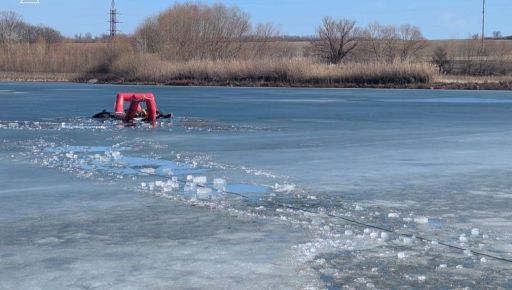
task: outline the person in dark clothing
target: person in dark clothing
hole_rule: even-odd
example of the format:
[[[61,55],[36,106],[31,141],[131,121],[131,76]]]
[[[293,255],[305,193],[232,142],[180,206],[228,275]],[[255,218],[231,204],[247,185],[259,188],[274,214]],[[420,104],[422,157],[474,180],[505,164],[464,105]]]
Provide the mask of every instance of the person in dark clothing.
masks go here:
[[[108,119],[120,119],[117,115],[112,113],[105,110],[102,111],[92,116],[92,118],[105,120]],[[173,113],[167,114],[163,113],[157,110],[156,112],[157,114],[157,119],[169,119],[173,117]],[[147,112],[144,108],[141,112],[137,113],[137,117],[142,118],[146,118],[147,116]]]

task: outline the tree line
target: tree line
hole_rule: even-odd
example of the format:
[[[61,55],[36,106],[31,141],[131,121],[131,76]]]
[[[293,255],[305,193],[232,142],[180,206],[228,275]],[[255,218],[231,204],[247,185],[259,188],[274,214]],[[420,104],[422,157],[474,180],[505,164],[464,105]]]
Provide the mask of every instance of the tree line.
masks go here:
[[[38,41],[43,41],[49,44],[60,42],[63,38],[60,32],[50,27],[39,25],[38,26],[29,24],[24,21],[21,16],[11,11],[0,11],[0,45],[8,45],[14,43],[24,42],[29,43],[34,43]]]
[[[58,45],[62,43],[91,43],[104,44],[97,48],[98,52],[89,46],[88,55],[97,55],[96,64],[92,66],[100,72],[107,72],[114,62],[124,54],[125,58],[145,55],[165,61],[228,60],[254,60],[307,58],[319,63],[339,65],[347,65],[353,63],[403,63],[428,62],[436,65],[439,73],[489,74],[498,71],[506,73],[508,67],[497,68],[497,64],[511,51],[504,45],[499,49],[488,46],[477,45],[477,40],[469,40],[456,48],[441,45],[432,50],[419,28],[410,24],[396,25],[385,25],[375,22],[364,27],[358,26],[354,20],[324,17],[316,29],[315,35],[306,37],[296,37],[283,35],[276,27],[269,23],[253,25],[248,14],[236,7],[219,4],[210,5],[188,2],[175,4],[158,15],[147,18],[132,35],[126,35],[110,39],[104,36],[94,38],[91,34],[77,35],[72,39],[64,38],[57,30],[44,26],[37,26],[26,23],[20,16],[13,12],[0,12],[0,47],[10,55],[15,45],[28,44],[25,48],[30,51],[30,44]],[[83,63],[83,61],[68,59],[72,63]],[[65,49],[60,49],[60,53],[65,53]],[[300,47],[295,43],[300,41]]]
[[[276,48],[271,49],[270,44],[286,40],[272,24],[262,24],[252,27],[248,15],[235,7],[227,7],[221,4],[212,5],[185,3],[187,4],[177,4],[157,16],[149,18],[138,28],[134,35],[139,51],[159,54],[166,59],[179,59],[183,60],[196,59],[218,59],[244,57],[251,52],[258,57],[272,56],[276,54]],[[357,61],[369,61],[386,62],[415,60],[419,57],[419,53],[425,46],[425,40],[419,28],[411,25],[389,26],[374,23],[365,28],[357,27],[355,21],[346,19],[336,20],[329,17],[325,17],[316,32],[315,36],[308,38],[310,45],[307,50],[307,54],[327,63],[338,64],[344,60]]]
[[[426,40],[418,27],[407,24],[398,26],[388,25],[382,25],[376,22],[370,24],[366,27],[357,27],[355,21],[346,19],[336,20],[326,16],[317,30],[317,38],[311,41],[313,52],[318,58],[333,64],[337,64],[346,59],[353,61],[390,63],[397,61],[417,61],[421,56],[420,52],[426,47]]]

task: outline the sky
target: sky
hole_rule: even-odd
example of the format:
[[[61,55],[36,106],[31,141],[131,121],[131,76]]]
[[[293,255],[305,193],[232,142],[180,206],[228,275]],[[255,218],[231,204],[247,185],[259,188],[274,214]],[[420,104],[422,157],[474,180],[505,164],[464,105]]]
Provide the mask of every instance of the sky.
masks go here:
[[[356,21],[358,25],[363,26],[376,21],[382,24],[411,24],[419,27],[425,36],[430,39],[464,38],[481,32],[482,0],[203,0],[202,3],[223,3],[229,6],[235,5],[250,15],[252,24],[271,22],[284,34],[309,36],[314,34],[323,17],[328,16],[339,19],[346,18]],[[0,0],[0,11],[10,10],[21,14],[27,22],[34,24],[43,24],[57,29],[67,36],[89,32],[96,36],[108,32],[108,13],[111,0]],[[167,0],[116,0],[120,19],[119,29],[124,33],[133,33],[138,25],[147,17],[155,15],[179,1]],[[512,35],[512,26],[510,22],[512,7],[512,0],[486,0],[486,35],[491,35],[493,31],[500,31],[504,35]],[[39,2],[39,4],[21,4],[32,1]]]

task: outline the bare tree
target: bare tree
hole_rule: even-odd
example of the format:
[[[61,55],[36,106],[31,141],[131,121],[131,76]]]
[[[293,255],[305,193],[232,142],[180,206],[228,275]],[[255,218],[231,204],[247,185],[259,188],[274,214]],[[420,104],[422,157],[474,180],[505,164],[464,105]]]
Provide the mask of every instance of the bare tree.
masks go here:
[[[60,42],[63,38],[59,31],[49,27],[43,26],[35,26],[27,24],[23,24],[21,31],[21,41],[30,43],[34,43],[40,41],[44,42],[47,44],[54,44]]]
[[[344,19],[338,21],[326,16],[323,20],[322,25],[317,28],[317,35],[318,39],[312,42],[314,53],[323,60],[330,63],[335,64],[339,63],[356,48],[359,42],[360,30],[355,25],[355,21]]]
[[[10,11],[0,11],[0,44],[9,44],[21,40],[21,31],[24,24],[22,19],[19,15],[14,12]]]
[[[2,46],[6,49],[8,54],[10,54],[15,44],[24,43],[33,44],[39,42],[46,45],[53,44],[61,41],[63,37],[57,30],[44,26],[35,26],[24,22],[21,16],[11,11],[0,11],[0,46]]]
[[[459,49],[460,65],[461,72],[465,74],[472,75],[480,75],[489,74],[490,71],[492,71],[490,63],[490,58],[489,53],[487,48],[483,46],[479,38],[473,35],[471,39],[465,40],[463,44]]]
[[[438,67],[439,73],[449,73],[451,70],[451,62],[449,57],[448,56],[448,52],[446,48],[441,46],[438,46],[434,51],[432,57],[432,62]]]
[[[142,53],[158,53],[164,45],[164,41],[162,33],[158,28],[158,24],[155,18],[147,18],[137,29],[134,36],[138,51]]]
[[[378,62],[383,62],[406,61],[419,58],[421,50],[423,50],[426,46],[426,41],[419,28],[408,24],[405,24],[398,27],[390,25],[382,25],[376,22],[369,24],[364,33],[365,44],[366,42],[369,56],[374,60]]]
[[[209,5],[196,3],[186,3],[184,4],[176,4],[156,17],[147,20],[137,29],[136,38],[139,49],[144,52],[158,52],[163,58],[176,60],[205,59],[216,59],[229,58],[238,56],[242,47],[242,40],[250,34],[249,16],[236,7],[227,7],[222,4]]]
[[[407,24],[402,25],[398,28],[399,52],[399,57],[401,61],[405,61],[410,59],[417,58],[418,52],[426,47],[426,41],[418,27]]]
[[[376,22],[369,24],[365,31],[365,39],[369,45],[370,55],[374,61],[381,62],[392,62],[396,59],[397,49],[397,29],[395,26],[387,25],[382,25]]]
[[[501,31],[493,31],[493,38],[495,39],[499,39],[503,38]]]

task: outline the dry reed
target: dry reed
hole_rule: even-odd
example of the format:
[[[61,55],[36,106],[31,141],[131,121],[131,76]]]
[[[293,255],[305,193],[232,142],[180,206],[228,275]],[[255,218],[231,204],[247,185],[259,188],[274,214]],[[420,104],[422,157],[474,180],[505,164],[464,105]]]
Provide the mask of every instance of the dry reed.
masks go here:
[[[96,78],[105,81],[155,83],[174,84],[178,83],[219,84],[235,84],[240,83],[258,85],[270,84],[300,86],[337,86],[345,84],[352,85],[399,85],[419,83],[430,83],[437,75],[435,67],[427,63],[411,63],[405,62],[389,63],[350,63],[335,65],[324,64],[307,57],[293,58],[261,58],[210,60],[167,61],[155,54],[143,54],[134,52],[129,45],[117,45],[109,46],[103,43],[80,44],[74,43],[63,43],[51,45],[43,43],[16,44],[4,49],[0,57],[0,71],[5,79],[17,79],[24,75],[36,80],[38,73],[43,80],[47,78],[54,79],[59,74],[64,74],[76,80],[85,80]]]
[[[11,44],[0,49],[0,71],[6,72],[41,73],[83,73],[92,70],[97,64],[98,60],[102,59],[105,55],[106,45],[102,43],[81,44],[75,43],[69,43],[49,44],[41,42],[31,44],[27,43],[21,43]]]
[[[310,85],[365,84],[373,85],[388,84],[395,84],[430,83],[437,75],[436,69],[433,65],[426,63],[409,63],[405,62],[387,63],[351,63],[336,65],[319,63],[307,58],[248,60],[195,60],[184,62],[173,62],[161,60],[158,56],[149,54],[140,55],[125,55],[117,59],[113,64],[111,70],[112,75],[120,80],[130,82],[145,82],[168,83],[175,81],[190,81],[219,83],[226,82],[258,82],[281,83],[293,85]]]

